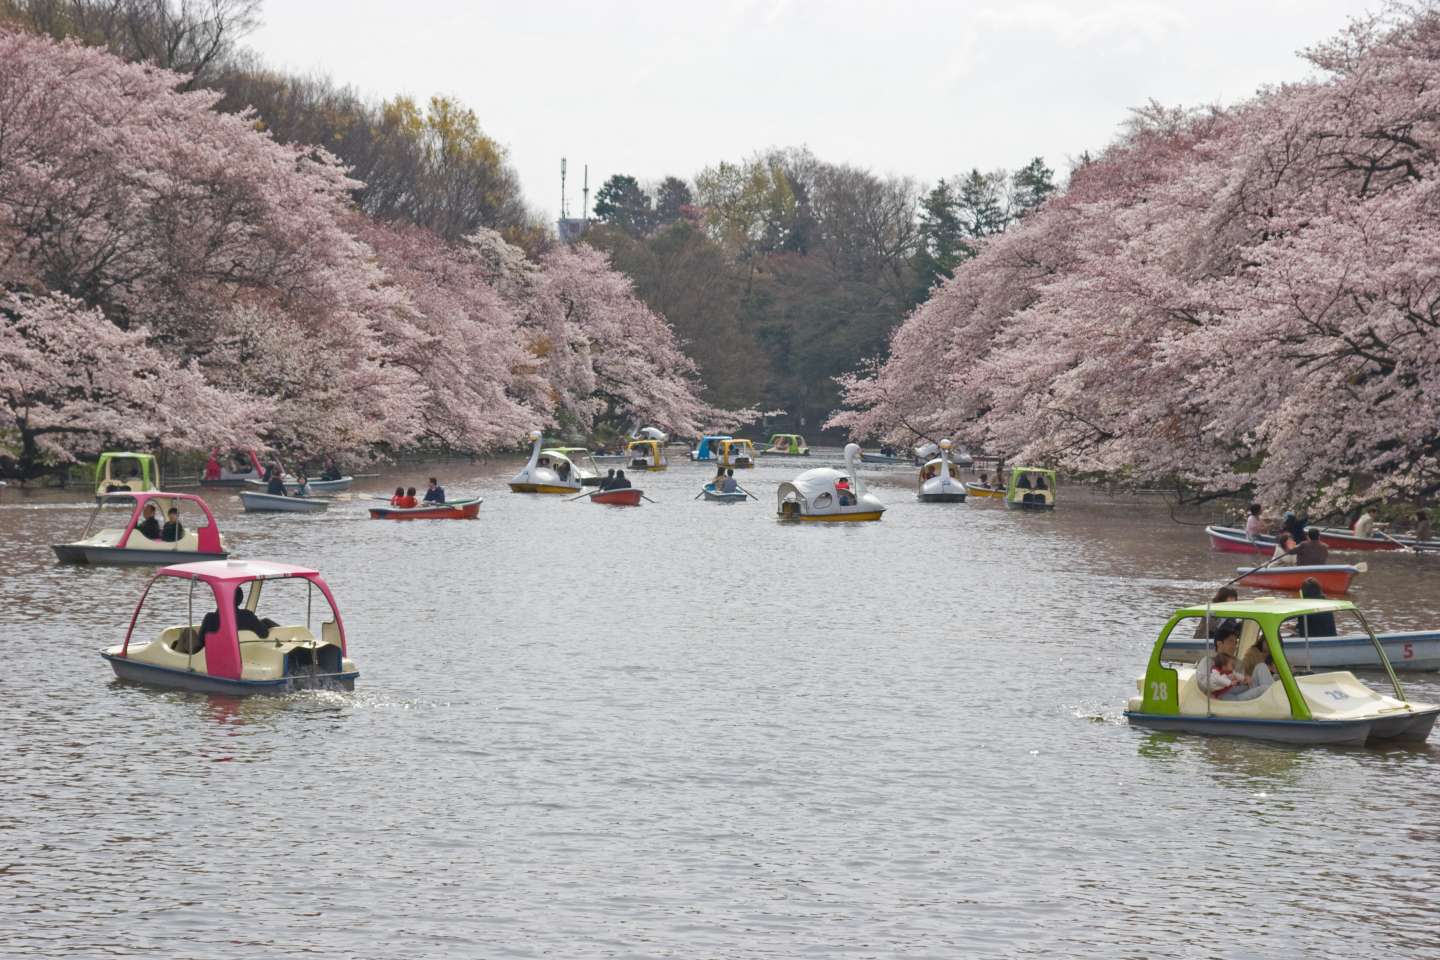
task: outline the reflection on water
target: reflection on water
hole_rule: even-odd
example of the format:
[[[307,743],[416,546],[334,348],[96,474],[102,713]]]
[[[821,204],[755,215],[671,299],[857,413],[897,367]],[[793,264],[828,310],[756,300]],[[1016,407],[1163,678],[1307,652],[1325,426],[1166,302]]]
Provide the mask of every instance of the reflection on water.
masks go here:
[[[774,485],[812,463],[766,461],[742,480],[762,501],[726,507],[691,499],[711,469],[683,462],[640,482],[659,503],[630,510],[505,492],[514,463],[420,467],[382,477],[318,517],[245,515],[229,491],[208,496],[237,555],[315,563],[334,588],[362,674],[356,690],[249,699],[170,693],[115,683],[97,649],[120,639],[149,570],[57,567],[47,545],[79,536],[89,503],[7,490],[0,505],[0,650],[0,928],[8,955],[247,957],[302,950],[312,956],[816,957],[855,956],[1293,956],[1436,955],[1429,886],[1440,871],[1432,806],[1440,787],[1436,748],[1305,749],[1132,730],[1119,715],[1165,616],[1233,575],[1234,559],[1208,552],[1201,529],[1173,523],[1165,506],[1066,489],[1055,515],[1010,515],[997,504],[918,505],[906,469],[868,472],[889,510],[881,524],[791,527],[772,519]],[[1353,595],[1383,629],[1440,627],[1439,557],[1374,556]],[[390,524],[367,520],[364,497],[438,472],[451,493],[487,496],[478,522]],[[1440,699],[1440,681],[1430,675],[1405,682],[1414,699]],[[1235,906],[1253,892],[1266,898],[1253,923]]]

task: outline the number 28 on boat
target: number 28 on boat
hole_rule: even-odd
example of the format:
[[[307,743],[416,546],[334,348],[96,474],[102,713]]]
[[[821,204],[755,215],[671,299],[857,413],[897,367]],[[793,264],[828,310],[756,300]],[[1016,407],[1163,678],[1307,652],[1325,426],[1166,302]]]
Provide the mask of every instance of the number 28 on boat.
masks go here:
[[[1431,734],[1440,706],[1409,701],[1379,641],[1355,605],[1347,601],[1264,597],[1256,599],[1181,608],[1169,619],[1154,646],[1144,675],[1137,680],[1138,695],[1129,700],[1125,714],[1131,724],[1154,729],[1308,744],[1353,744],[1386,740],[1423,741]],[[1360,632],[1369,637],[1391,693],[1380,693],[1346,670],[1305,673],[1293,665],[1297,659],[1303,662],[1310,634],[1335,634],[1337,621],[1347,621],[1342,633]],[[1207,642],[1207,655],[1195,666],[1173,664],[1164,656],[1167,641],[1175,631],[1194,632],[1203,638],[1224,620],[1235,620],[1239,630],[1233,675],[1244,678],[1243,664],[1253,663],[1252,682],[1219,692],[1210,681],[1203,688],[1197,671],[1209,672],[1219,651]],[[1271,667],[1261,662],[1267,652]]]

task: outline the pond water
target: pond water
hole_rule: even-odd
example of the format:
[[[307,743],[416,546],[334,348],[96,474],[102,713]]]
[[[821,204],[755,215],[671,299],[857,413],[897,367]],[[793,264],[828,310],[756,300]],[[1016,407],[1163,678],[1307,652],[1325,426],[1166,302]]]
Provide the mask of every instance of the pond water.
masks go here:
[[[47,545],[77,537],[88,516],[83,493],[5,491],[0,502],[0,601],[0,955],[221,958],[287,954],[321,957],[1265,957],[1440,956],[1433,885],[1440,874],[1440,747],[1300,748],[1139,731],[1120,715],[1159,628],[1174,606],[1206,597],[1238,561],[1209,551],[1201,527],[1174,523],[1165,503],[1066,487],[1054,515],[1010,514],[997,502],[917,504],[911,468],[864,472],[889,510],[880,524],[793,526],[774,521],[774,486],[812,463],[787,457],[742,474],[761,501],[731,506],[692,500],[710,468],[681,462],[640,482],[656,503],[630,510],[507,492],[517,460],[411,466],[367,482],[320,517],[243,514],[232,492],[206,493],[237,556],[314,563],[335,589],[361,676],[355,691],[240,700],[118,685],[97,650],[120,639],[149,570],[57,566]],[[1353,596],[1384,629],[1440,627],[1440,558],[1374,555]],[[395,524],[368,521],[363,496],[420,481],[438,471],[452,494],[486,495],[478,521]],[[1440,700],[1440,678],[1409,678],[1412,699]]]

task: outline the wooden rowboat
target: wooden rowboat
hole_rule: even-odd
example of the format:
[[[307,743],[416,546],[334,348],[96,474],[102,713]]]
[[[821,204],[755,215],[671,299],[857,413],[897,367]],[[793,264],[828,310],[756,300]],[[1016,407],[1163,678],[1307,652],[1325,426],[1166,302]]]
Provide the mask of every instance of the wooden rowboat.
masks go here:
[[[424,504],[411,508],[384,506],[377,506],[369,508],[371,519],[394,520],[460,519],[473,519],[477,517],[483,498],[464,499],[447,501],[441,504]]]
[[[989,498],[1003,498],[1006,492],[1003,488],[999,489],[989,487],[973,482],[966,482],[965,487],[967,494],[972,497]]]
[[[1242,575],[1238,581],[1240,585],[1251,588],[1299,591],[1304,580],[1314,578],[1328,597],[1346,593],[1354,576],[1364,571],[1362,566],[1342,565],[1283,566],[1275,565],[1261,569],[1257,567],[1238,567],[1236,573]]]
[[[617,489],[600,491],[590,496],[591,502],[609,505],[632,506],[639,506],[644,492],[636,488],[621,488]]]
[[[1385,537],[1360,537],[1348,531],[1334,528],[1321,528],[1319,540],[1331,549],[1349,551],[1359,550],[1368,551],[1400,550],[1406,547],[1419,551],[1440,551],[1440,540],[1418,541],[1409,536]],[[1275,536],[1264,534],[1251,538],[1247,536],[1243,528],[1216,526],[1206,526],[1206,531],[1214,551],[1248,553],[1267,555],[1272,553],[1276,544]]]
[[[713,484],[707,484],[703,489],[704,498],[707,502],[736,503],[748,500],[748,495],[741,491],[726,493],[715,490]]]
[[[276,495],[245,490],[238,493],[246,512],[278,512],[311,513],[325,512],[329,505],[329,500],[313,498]]]

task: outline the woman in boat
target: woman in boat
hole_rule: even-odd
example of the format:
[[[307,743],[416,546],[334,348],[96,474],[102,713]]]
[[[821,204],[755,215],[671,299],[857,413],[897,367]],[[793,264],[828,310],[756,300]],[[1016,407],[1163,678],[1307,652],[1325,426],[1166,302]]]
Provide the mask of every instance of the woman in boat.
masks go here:
[[[1248,539],[1255,539],[1265,533],[1264,525],[1261,516],[1262,508],[1258,502],[1252,502],[1248,509],[1248,514],[1245,525],[1245,532]]]
[[[416,488],[410,487],[405,492],[400,505],[406,508],[413,508],[418,506],[417,493]]]
[[[1213,619],[1201,618],[1197,623],[1194,634],[1194,638],[1199,639],[1205,638],[1216,632],[1222,622]],[[1230,602],[1238,600],[1238,590],[1232,586],[1227,585],[1219,588],[1210,600],[1211,604]]]
[[[1215,692],[1211,684],[1215,657],[1221,654],[1227,654],[1232,657],[1237,653],[1240,630],[1239,622],[1233,619],[1226,619],[1215,629],[1215,654],[1208,653],[1196,664],[1195,677],[1197,685],[1205,694],[1214,695]]]
[[[178,542],[184,535],[184,529],[179,517],[178,507],[171,507],[167,512],[167,520],[162,529],[160,540],[166,542]]]
[[[1271,566],[1296,566],[1295,543],[1289,532],[1283,532],[1278,535],[1276,545],[1272,554]]]
[[[400,507],[404,506],[403,501],[405,497],[405,491],[403,487],[397,487],[390,500],[390,505],[396,507]]]
[[[1362,510],[1355,520],[1353,527],[1353,532],[1357,537],[1368,538],[1373,536],[1374,519],[1368,510]]]

